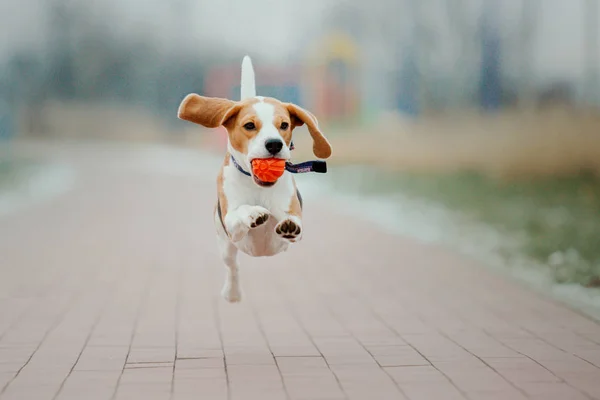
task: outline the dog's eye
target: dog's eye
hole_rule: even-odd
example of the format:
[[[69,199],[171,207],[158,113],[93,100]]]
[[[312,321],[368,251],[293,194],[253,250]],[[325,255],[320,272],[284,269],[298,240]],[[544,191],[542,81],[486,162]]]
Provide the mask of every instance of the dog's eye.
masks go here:
[[[289,126],[289,123],[287,122],[282,122],[280,128],[282,130],[287,130]]]
[[[251,130],[255,130],[256,128],[255,124],[253,122],[249,122],[244,125],[244,127],[245,129],[251,131]]]

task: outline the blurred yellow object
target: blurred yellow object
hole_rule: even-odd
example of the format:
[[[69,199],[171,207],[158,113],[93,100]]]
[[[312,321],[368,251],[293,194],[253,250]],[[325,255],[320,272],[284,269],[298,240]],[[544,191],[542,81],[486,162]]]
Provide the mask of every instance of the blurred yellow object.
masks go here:
[[[311,63],[320,64],[326,64],[334,59],[338,59],[346,62],[350,64],[356,64],[358,61],[358,47],[354,40],[349,35],[339,31],[334,31],[317,40],[309,49],[309,59]]]
[[[306,85],[307,89],[307,99],[315,113],[319,114],[323,121],[347,120],[358,115],[359,105],[358,97],[359,93],[358,85],[361,80],[358,67],[359,59],[359,47],[352,37],[343,31],[332,31],[318,39],[309,46],[307,53]]]

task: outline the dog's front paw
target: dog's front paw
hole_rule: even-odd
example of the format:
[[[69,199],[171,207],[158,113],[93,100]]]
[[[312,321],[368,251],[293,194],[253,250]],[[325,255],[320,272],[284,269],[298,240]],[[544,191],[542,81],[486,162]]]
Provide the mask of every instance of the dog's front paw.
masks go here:
[[[268,210],[262,207],[256,206],[249,215],[248,218],[249,228],[256,228],[260,226],[266,222],[269,218],[270,214]]]
[[[301,240],[302,231],[301,222],[299,218],[295,217],[290,217],[283,220],[278,223],[275,228],[275,232],[281,237],[286,240],[290,242],[295,242]]]
[[[231,217],[233,221],[231,225],[230,233],[233,241],[237,242],[244,238],[250,229],[256,228],[264,224],[269,218],[270,214],[268,210],[259,206],[241,206],[237,212],[237,218]],[[227,220],[228,216],[226,219],[227,224]]]

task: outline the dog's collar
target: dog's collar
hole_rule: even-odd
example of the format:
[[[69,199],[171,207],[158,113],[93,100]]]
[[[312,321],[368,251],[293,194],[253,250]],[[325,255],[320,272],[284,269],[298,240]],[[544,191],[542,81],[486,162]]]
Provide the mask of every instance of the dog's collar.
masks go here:
[[[308,161],[296,164],[293,164],[289,162],[286,162],[285,168],[288,172],[293,173],[308,173],[306,172],[327,173],[327,166],[325,161],[315,160],[313,161]],[[232,162],[236,169],[245,175],[251,178],[252,174],[244,169],[235,159],[232,154],[230,157]],[[294,149],[293,141],[290,145],[290,150]]]
[[[231,154],[230,158],[234,165],[238,170],[239,171],[245,175],[251,177],[251,173],[250,173],[243,169],[243,167],[239,165],[239,164]]]

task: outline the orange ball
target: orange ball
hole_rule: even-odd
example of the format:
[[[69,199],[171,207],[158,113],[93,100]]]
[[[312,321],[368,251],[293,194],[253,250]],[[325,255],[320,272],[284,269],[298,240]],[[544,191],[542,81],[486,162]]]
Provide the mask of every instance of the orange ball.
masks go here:
[[[260,180],[264,182],[275,182],[278,178],[282,176],[285,170],[286,161],[282,159],[274,158],[268,158],[264,159],[254,159],[252,162],[252,170],[255,176]]]

